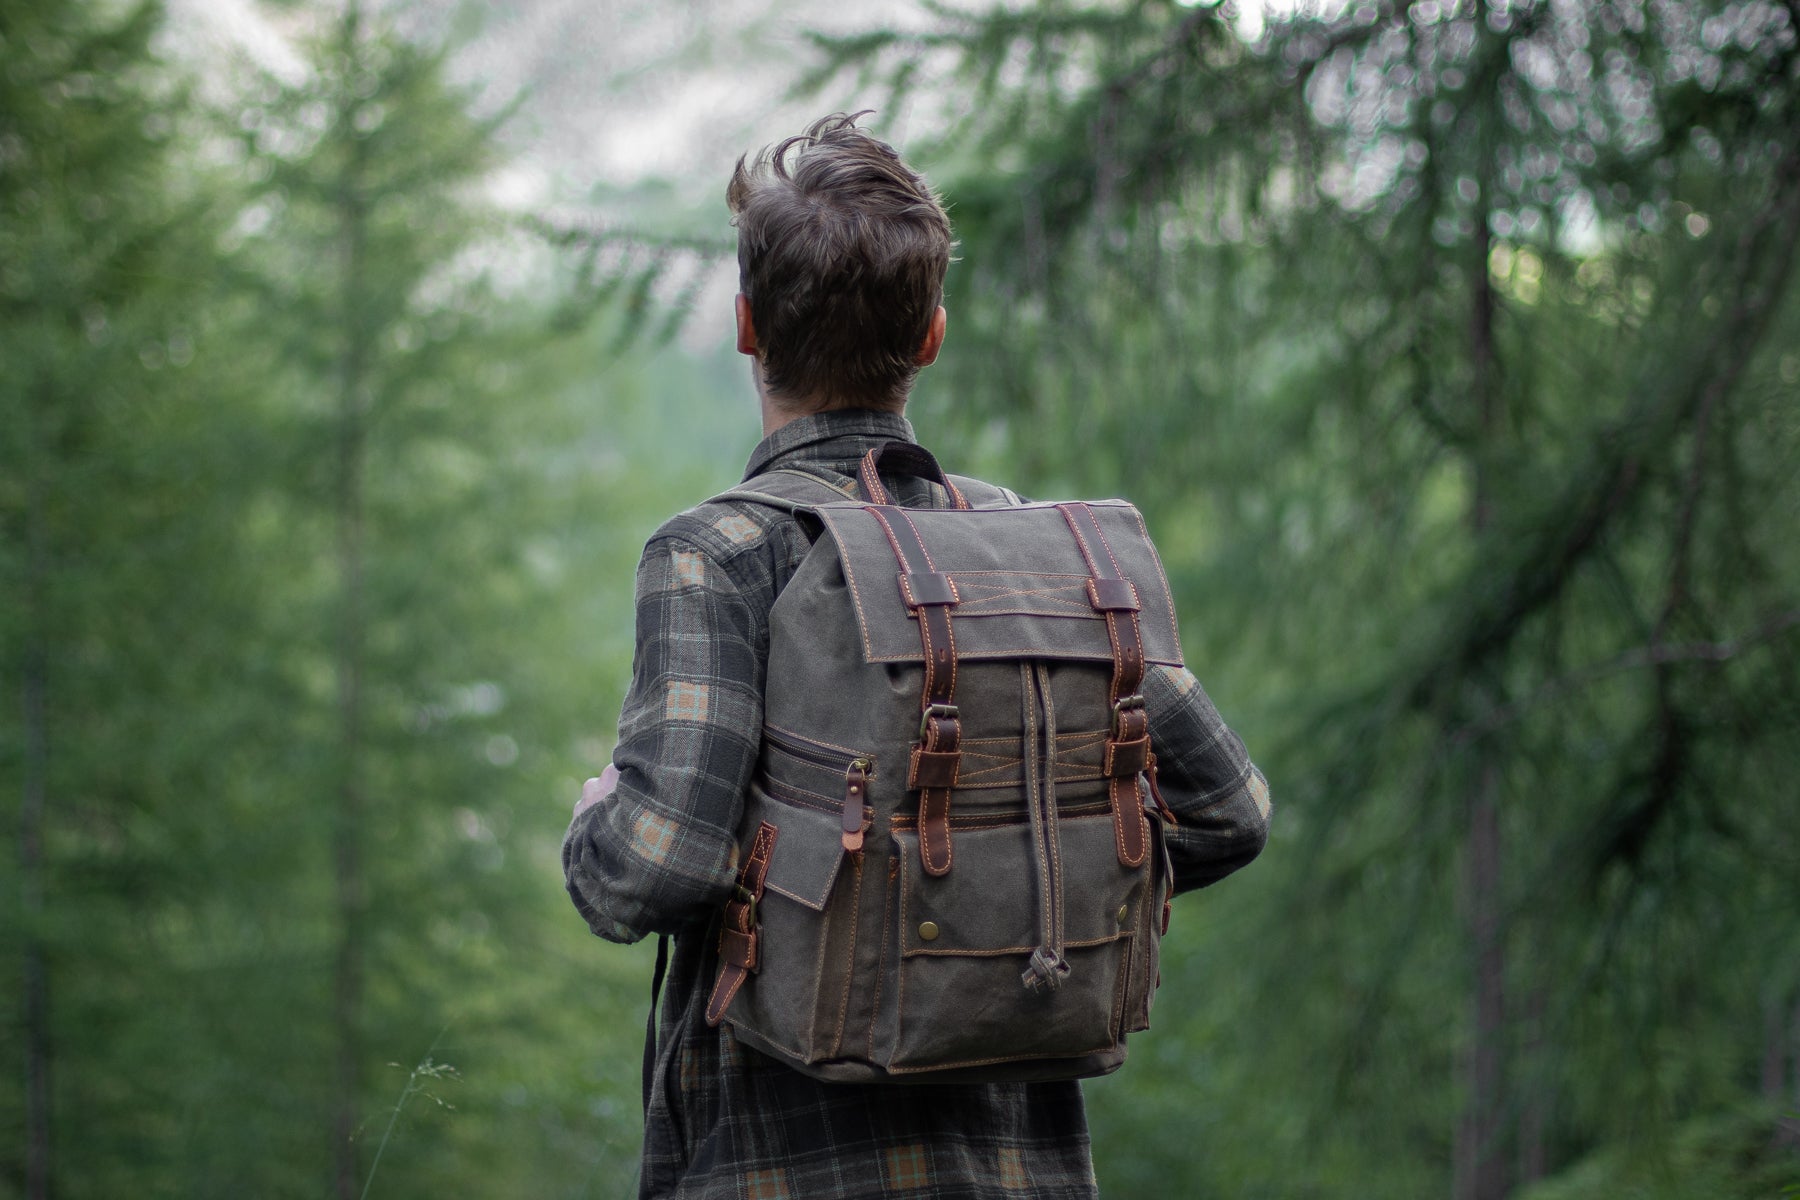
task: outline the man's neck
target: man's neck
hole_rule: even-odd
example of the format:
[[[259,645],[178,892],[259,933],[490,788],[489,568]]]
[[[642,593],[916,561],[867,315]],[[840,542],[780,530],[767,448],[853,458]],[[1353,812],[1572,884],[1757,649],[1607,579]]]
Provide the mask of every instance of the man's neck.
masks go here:
[[[762,436],[766,438],[778,429],[807,414],[799,409],[773,403],[765,393],[759,397],[760,401],[762,425]]]

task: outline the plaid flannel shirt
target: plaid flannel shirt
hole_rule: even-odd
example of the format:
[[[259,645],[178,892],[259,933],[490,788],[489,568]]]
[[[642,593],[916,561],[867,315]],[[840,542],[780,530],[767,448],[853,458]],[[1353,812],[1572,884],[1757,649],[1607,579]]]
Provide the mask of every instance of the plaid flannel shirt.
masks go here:
[[[654,932],[676,935],[661,1013],[640,1180],[640,1195],[775,1200],[821,1197],[1088,1197],[1096,1194],[1082,1095],[1076,1082],[963,1085],[852,1085],[818,1082],[737,1043],[728,1030],[707,1028],[703,1012],[717,966],[715,920],[735,882],[740,804],[758,757],[770,608],[809,548],[799,526],[784,512],[753,504],[708,502],[668,520],[649,540],[640,563],[636,591],[637,645],[613,760],[620,776],[614,793],[576,816],[562,846],[567,889],[594,934],[628,943]],[[1270,806],[1266,784],[1189,671],[1155,668],[1144,683],[1162,792],[1180,820],[1168,839],[1179,891],[1210,884],[1256,857],[1266,838]],[[884,441],[913,439],[911,425],[897,414],[840,409],[782,425],[756,448],[745,475],[801,464],[852,478],[861,455]],[[942,489],[913,478],[886,481],[897,503],[943,505]]]

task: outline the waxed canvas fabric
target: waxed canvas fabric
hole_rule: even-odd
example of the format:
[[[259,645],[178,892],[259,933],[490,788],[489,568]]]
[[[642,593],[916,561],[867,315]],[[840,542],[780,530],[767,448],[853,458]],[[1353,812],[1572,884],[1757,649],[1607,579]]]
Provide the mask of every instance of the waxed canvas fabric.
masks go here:
[[[1143,813],[1152,852],[1135,868],[1121,864],[1102,760],[1111,725],[1112,643],[1085,590],[1090,571],[1062,513],[1051,505],[1014,505],[988,485],[958,479],[976,509],[910,511],[934,567],[953,581],[961,760],[950,802],[950,867],[940,878],[925,872],[919,847],[918,791],[907,787],[909,754],[919,735],[923,649],[917,622],[903,602],[895,551],[867,508],[817,480],[779,472],[749,480],[732,498],[762,494],[790,504],[814,538],[811,550],[771,611],[762,748],[738,835],[743,847],[765,826],[775,830],[758,908],[758,967],[733,996],[724,1018],[739,1040],[817,1078],[846,1081],[1022,1080],[1100,1075],[1120,1065],[1126,1035],[1148,1027],[1164,912],[1171,886],[1160,821]],[[1180,667],[1179,641],[1166,581],[1140,517],[1129,504],[1109,500],[1092,506],[1120,573],[1134,585],[1147,661]],[[862,849],[848,853],[841,840],[847,778],[864,771]],[[1053,988],[1024,983],[1033,951],[1052,939],[1068,969]]]

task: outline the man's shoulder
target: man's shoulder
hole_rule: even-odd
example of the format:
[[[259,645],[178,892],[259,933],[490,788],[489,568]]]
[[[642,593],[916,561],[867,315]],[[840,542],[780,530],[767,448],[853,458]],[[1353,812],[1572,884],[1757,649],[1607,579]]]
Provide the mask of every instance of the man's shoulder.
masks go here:
[[[647,539],[646,548],[669,542],[682,543],[685,547],[704,551],[721,562],[755,551],[766,544],[787,515],[776,509],[747,502],[731,501],[712,498],[670,516]]]
[[[698,550],[728,569],[740,560],[765,561],[772,551],[786,552],[797,528],[790,507],[851,498],[850,493],[825,477],[806,472],[815,484],[809,491],[800,479],[780,480],[761,475],[676,513],[661,524],[647,540],[646,551],[671,543],[685,549]],[[778,503],[756,499],[760,493]]]

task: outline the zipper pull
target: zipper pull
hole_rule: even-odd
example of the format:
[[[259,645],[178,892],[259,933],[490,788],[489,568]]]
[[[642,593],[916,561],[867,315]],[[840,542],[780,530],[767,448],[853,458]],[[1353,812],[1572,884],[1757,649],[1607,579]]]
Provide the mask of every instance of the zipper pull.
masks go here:
[[[1158,777],[1155,757],[1151,754],[1146,773],[1150,794],[1165,823],[1175,827],[1178,823],[1173,812],[1162,796],[1158,784]]]
[[[869,760],[859,758],[850,762],[845,775],[845,793],[842,816],[842,843],[846,852],[855,853],[862,851],[864,841],[863,824],[863,810],[868,780],[872,773],[873,765]]]

